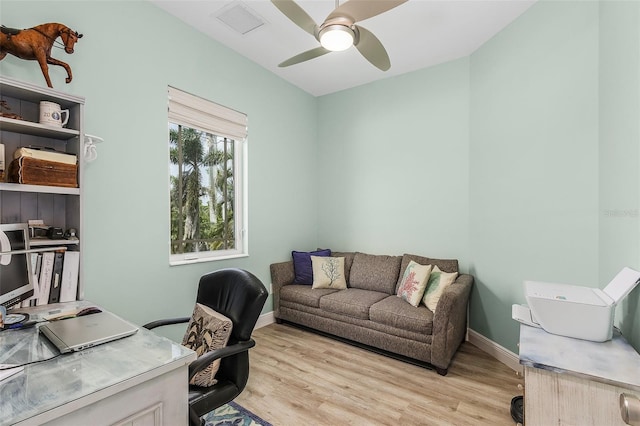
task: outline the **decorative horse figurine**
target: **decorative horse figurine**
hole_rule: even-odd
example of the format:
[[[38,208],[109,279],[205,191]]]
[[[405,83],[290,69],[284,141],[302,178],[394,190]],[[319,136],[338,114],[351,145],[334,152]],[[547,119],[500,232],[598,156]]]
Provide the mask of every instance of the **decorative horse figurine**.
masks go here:
[[[70,66],[66,63],[51,57],[51,49],[58,37],[61,37],[64,47],[65,53],[72,54],[74,51],[74,45],[83,35],[75,31],[60,23],[47,23],[23,30],[8,28],[4,26],[0,27],[0,60],[4,59],[7,53],[9,53],[19,58],[27,60],[37,60],[39,64],[47,84],[51,88],[53,87],[50,80],[48,70],[48,64],[57,65],[64,67],[68,75],[66,79],[66,83],[72,82],[72,74]]]

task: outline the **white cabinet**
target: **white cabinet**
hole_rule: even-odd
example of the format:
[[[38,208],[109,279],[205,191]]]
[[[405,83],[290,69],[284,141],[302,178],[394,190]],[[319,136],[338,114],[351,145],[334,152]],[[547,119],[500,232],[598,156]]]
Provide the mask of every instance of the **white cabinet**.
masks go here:
[[[612,384],[586,376],[566,374],[534,367],[526,366],[525,371],[525,417],[527,425],[592,425],[625,426],[620,408],[620,394],[634,394],[634,388],[626,384]],[[640,395],[636,388],[635,395]]]
[[[621,411],[620,396],[625,393],[631,401],[640,396],[640,356],[616,329],[611,341],[599,343],[549,334],[542,329],[521,325],[520,330],[520,362],[525,368],[525,423],[529,426],[563,425],[600,426],[625,426],[624,415]],[[635,410],[628,418],[635,419]]]
[[[77,240],[56,240],[40,239],[31,241],[32,247],[43,245],[67,246],[67,250],[81,251],[83,234],[82,229],[82,211],[84,140],[83,115],[84,99],[79,97],[0,76],[0,98],[10,110],[2,108],[2,111],[19,115],[22,119],[0,117],[0,141],[5,147],[5,179],[0,184],[0,223],[25,223],[33,219],[40,219],[47,225],[61,228],[66,231],[71,228],[76,230]],[[78,188],[52,186],[7,183],[6,176],[16,148],[30,146],[45,147],[76,155],[78,160]],[[41,101],[49,101],[60,104],[61,108],[70,110],[68,122],[62,129],[39,124],[39,105]],[[82,255],[81,253],[78,294],[78,299],[83,299],[82,272]]]

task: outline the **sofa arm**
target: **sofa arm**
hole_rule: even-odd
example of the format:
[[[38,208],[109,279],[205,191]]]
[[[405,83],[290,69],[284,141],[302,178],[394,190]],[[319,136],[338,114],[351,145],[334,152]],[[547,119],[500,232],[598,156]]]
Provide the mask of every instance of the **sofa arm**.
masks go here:
[[[274,316],[278,319],[280,312],[279,313],[280,304],[280,289],[285,285],[293,283],[295,276],[293,261],[286,261],[288,262],[283,262],[271,264],[270,268],[273,297],[273,302]]]
[[[474,279],[473,275],[465,274],[460,274],[454,283],[445,290],[438,302],[434,316],[433,325],[433,334],[431,354],[431,363],[438,368],[446,370],[450,363],[453,356],[464,339],[466,334],[467,324],[467,311],[470,294]]]

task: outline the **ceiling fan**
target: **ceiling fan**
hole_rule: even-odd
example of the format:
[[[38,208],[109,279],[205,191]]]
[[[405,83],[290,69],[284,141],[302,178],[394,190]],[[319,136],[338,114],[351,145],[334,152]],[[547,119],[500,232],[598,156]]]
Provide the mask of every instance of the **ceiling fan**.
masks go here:
[[[390,61],[387,53],[379,39],[366,29],[356,23],[373,17],[397,7],[409,0],[349,0],[339,6],[336,0],[336,8],[327,17],[321,25],[317,25],[311,17],[296,3],[292,0],[271,0],[274,5],[287,17],[306,32],[312,35],[320,42],[321,46],[301,53],[279,64],[278,67],[286,67],[318,57],[334,51],[346,50],[353,45],[372,64],[384,72],[390,68]]]

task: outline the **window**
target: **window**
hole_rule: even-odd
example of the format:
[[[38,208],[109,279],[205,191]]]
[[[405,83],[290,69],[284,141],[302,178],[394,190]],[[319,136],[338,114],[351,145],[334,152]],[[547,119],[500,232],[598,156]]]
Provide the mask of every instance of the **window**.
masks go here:
[[[247,117],[243,114],[179,90],[169,87],[169,123],[168,127],[170,198],[170,264],[174,265],[246,255],[246,212],[244,208],[246,193],[243,183],[245,168],[244,146],[247,134]]]

